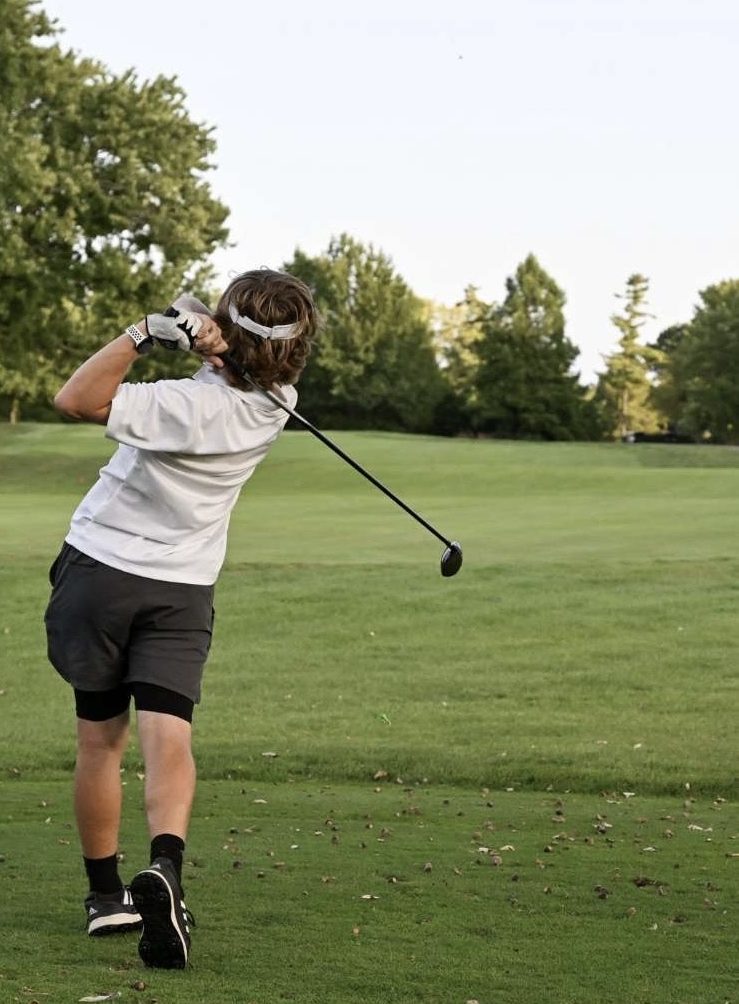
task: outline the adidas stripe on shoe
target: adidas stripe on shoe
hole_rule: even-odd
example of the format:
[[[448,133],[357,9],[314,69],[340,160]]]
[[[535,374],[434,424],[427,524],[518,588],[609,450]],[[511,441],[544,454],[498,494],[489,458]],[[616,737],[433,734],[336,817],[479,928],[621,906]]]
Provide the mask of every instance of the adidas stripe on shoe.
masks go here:
[[[91,936],[100,936],[142,929],[142,918],[134,905],[131,893],[128,888],[124,888],[120,897],[113,898],[92,892],[85,898],[85,906],[87,917],[87,933]]]
[[[160,857],[133,878],[131,888],[134,903],[143,920],[143,930],[138,948],[140,957],[146,966],[156,968],[181,969],[187,965],[190,946],[190,924],[195,922],[184,904],[183,892],[173,865],[167,857]]]

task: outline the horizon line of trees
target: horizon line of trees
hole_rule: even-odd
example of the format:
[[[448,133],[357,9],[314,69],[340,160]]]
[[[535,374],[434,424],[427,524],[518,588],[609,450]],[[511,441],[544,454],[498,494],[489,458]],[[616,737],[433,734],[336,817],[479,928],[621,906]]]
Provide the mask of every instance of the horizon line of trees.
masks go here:
[[[301,381],[301,404],[317,422],[340,428],[377,428],[441,434],[553,440],[629,439],[634,434],[677,441],[739,443],[739,280],[725,280],[702,290],[692,321],[664,329],[652,343],[645,340],[641,331],[648,318],[649,279],[637,272],[628,277],[611,321],[618,333],[617,347],[604,358],[604,369],[591,386],[583,386],[574,367],[580,350],[565,335],[565,293],[531,253],[507,280],[501,302],[483,302],[474,286],[466,288],[463,299],[451,308],[419,299],[395,271],[387,255],[345,234],[331,241],[326,252],[312,257],[299,250],[284,266],[312,286],[326,322],[316,353]]]
[[[227,244],[227,207],[214,197],[207,179],[215,147],[211,129],[190,119],[177,81],[161,77],[142,83],[131,70],[117,77],[101,64],[59,47],[56,27],[34,0],[4,0],[4,23],[0,41],[0,407],[4,419],[51,418],[50,397],[78,364],[143,309],[155,310],[186,288],[207,301],[213,293],[212,251]],[[325,252],[311,256],[299,249],[283,267],[308,282],[325,322],[300,386],[301,410],[317,424],[337,428],[367,428],[442,434],[566,440],[619,439],[636,432],[718,443],[739,443],[739,280],[725,280],[703,290],[691,321],[664,329],[651,344],[643,339],[650,281],[638,272],[628,278],[611,319],[619,338],[592,387],[583,386],[574,367],[580,351],[566,335],[564,292],[531,253],[516,267],[499,302],[485,302],[471,285],[457,304],[448,307],[418,298],[384,252],[343,233],[332,238]],[[152,355],[136,370],[146,379],[191,373],[192,360]]]

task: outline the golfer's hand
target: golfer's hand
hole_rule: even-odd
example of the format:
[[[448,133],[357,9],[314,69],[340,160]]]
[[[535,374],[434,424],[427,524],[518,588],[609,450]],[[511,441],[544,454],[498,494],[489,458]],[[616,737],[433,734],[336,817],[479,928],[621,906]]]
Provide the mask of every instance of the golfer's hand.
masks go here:
[[[201,330],[204,320],[211,320],[205,316],[191,311],[181,310],[171,307],[162,314],[148,314],[145,321],[147,335],[155,342],[168,349],[173,350],[191,351],[195,349],[195,342]]]
[[[218,354],[228,351],[230,345],[224,340],[220,327],[209,315],[197,314],[202,323],[194,340],[193,351],[217,368],[222,368],[225,364]]]

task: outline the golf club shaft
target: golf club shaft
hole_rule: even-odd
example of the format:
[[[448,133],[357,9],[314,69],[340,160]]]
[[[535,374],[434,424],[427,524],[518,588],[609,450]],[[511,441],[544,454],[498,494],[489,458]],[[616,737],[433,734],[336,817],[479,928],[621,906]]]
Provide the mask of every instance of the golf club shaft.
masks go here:
[[[405,503],[375,477],[355,461],[336,444],[306,419],[287,405],[271,392],[259,386],[243,368],[227,353],[223,353],[220,357],[231,369],[254,388],[287,413],[364,477],[443,543],[448,547],[452,547],[452,542],[439,533],[434,527]]]

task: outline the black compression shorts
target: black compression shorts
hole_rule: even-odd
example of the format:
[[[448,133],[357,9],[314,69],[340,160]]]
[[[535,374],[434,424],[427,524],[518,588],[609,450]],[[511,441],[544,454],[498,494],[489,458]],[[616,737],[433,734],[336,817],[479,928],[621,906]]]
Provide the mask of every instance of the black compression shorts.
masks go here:
[[[143,683],[120,684],[112,690],[104,691],[87,691],[74,689],[77,718],[98,722],[110,720],[128,711],[132,696],[137,711],[151,711],[172,715],[188,722],[192,721],[194,703],[187,697],[156,685]]]

